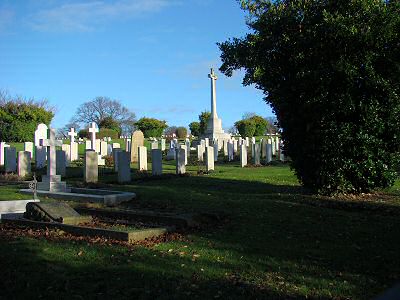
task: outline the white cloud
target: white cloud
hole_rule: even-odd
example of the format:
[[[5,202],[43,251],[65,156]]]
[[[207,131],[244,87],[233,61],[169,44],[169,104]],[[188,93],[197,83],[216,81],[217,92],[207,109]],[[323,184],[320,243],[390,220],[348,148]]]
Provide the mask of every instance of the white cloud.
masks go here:
[[[95,30],[97,26],[113,20],[129,19],[141,16],[145,14],[157,12],[170,5],[176,4],[176,2],[171,0],[119,0],[115,1],[94,1],[78,2],[60,5],[55,7],[41,10],[32,16],[31,26],[36,30],[43,31],[62,31],[66,32],[87,31]]]

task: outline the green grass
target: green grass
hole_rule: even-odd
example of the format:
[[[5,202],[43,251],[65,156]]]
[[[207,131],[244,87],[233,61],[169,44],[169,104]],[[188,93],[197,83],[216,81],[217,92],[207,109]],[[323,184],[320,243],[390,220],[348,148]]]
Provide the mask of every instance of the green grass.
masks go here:
[[[289,299],[370,299],[394,284],[400,275],[400,221],[399,182],[386,193],[396,195],[385,198],[372,198],[367,201],[350,200],[345,203],[340,200],[321,198],[304,194],[295,177],[286,165],[258,168],[239,168],[237,163],[217,164],[216,172],[210,175],[196,176],[197,166],[187,167],[192,176],[152,179],[136,176],[130,185],[109,184],[109,188],[133,191],[138,195],[135,206],[187,212],[215,212],[225,216],[226,220],[219,226],[188,233],[187,240],[164,243],[151,247],[136,246],[133,250],[120,246],[105,246],[73,241],[48,241],[43,238],[22,237],[9,240],[0,239],[0,253],[2,276],[0,287],[4,298],[35,298],[39,296],[61,299],[97,298],[102,299],[133,298],[148,299],[192,298],[201,299]],[[164,164],[165,173],[172,173],[174,169],[173,161]],[[110,183],[116,180],[114,175],[106,175],[101,179]]]
[[[32,199],[32,195],[26,195],[19,193],[19,189],[20,189],[23,187],[19,185],[9,185],[7,186],[0,186],[0,201],[20,200],[23,200]]]

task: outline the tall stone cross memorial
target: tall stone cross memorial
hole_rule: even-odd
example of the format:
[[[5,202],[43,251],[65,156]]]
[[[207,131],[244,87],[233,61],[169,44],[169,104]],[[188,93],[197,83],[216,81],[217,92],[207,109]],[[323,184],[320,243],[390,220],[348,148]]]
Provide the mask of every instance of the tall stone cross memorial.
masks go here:
[[[38,189],[43,190],[61,192],[66,192],[66,183],[61,181],[61,175],[56,175],[56,148],[57,146],[61,147],[63,142],[55,139],[55,129],[48,129],[48,139],[41,139],[41,146],[45,146],[47,149],[47,175],[42,177],[42,182],[38,184]]]
[[[218,116],[217,112],[216,93],[216,81],[218,78],[214,71],[211,67],[211,71],[208,75],[211,81],[211,115],[208,121],[207,125],[207,129],[205,133],[204,138],[208,138],[209,140],[213,140],[217,139],[221,144],[224,140],[228,140],[231,138],[229,134],[225,133],[222,127],[222,120]]]
[[[89,126],[89,133],[91,133],[91,150],[96,151],[96,133],[99,132],[99,129],[94,121],[93,123],[92,121],[91,126],[90,128]]]
[[[74,128],[70,128],[70,132],[69,130],[68,134],[70,137],[70,160],[72,161],[77,159],[77,157],[75,157],[75,138],[77,135]]]

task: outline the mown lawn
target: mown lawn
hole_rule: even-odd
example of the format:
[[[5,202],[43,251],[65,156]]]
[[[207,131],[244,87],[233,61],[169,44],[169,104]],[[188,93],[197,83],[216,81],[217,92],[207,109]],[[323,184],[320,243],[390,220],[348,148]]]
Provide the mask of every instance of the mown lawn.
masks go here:
[[[185,233],[185,239],[145,247],[137,246],[132,249],[116,245],[111,246],[64,240],[48,241],[45,236],[37,238],[26,237],[4,238],[4,232],[0,234],[0,254],[2,279],[0,283],[0,297],[28,299],[39,297],[58,299],[115,299],[119,298],[164,299],[176,298],[223,299],[370,299],[396,283],[400,274],[400,218],[399,183],[385,194],[369,195],[359,198],[332,199],[314,197],[304,193],[287,165],[281,165],[259,168],[239,168],[237,163],[217,164],[217,171],[211,175],[196,175],[198,166],[189,167],[191,176],[183,177],[167,176],[158,180],[135,174],[134,179],[130,185],[114,185],[115,176],[107,175],[103,178],[110,188],[134,191],[139,195],[133,206],[187,212],[211,212],[224,216],[220,225],[193,232]],[[165,163],[166,173],[172,173],[174,168],[172,163]]]

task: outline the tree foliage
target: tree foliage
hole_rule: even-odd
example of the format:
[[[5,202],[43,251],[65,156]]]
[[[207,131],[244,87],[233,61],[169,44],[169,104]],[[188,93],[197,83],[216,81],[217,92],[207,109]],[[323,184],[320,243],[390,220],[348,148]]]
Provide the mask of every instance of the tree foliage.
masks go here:
[[[74,117],[73,116],[72,122],[78,123],[86,125],[92,122],[96,122],[99,126],[103,123],[109,126],[113,125],[112,129],[129,134],[130,134],[134,128],[136,117],[135,113],[131,111],[126,107],[118,100],[113,100],[107,97],[97,97],[92,100],[84,103],[79,106]],[[119,129],[114,126],[118,123]],[[103,126],[103,127],[110,128],[110,127]]]
[[[40,101],[36,101],[33,99],[26,99],[19,97],[11,97],[5,92],[0,92],[0,141],[15,142],[25,142],[34,140],[34,133],[38,124],[43,123],[49,126],[54,115],[54,108],[50,107],[45,100]]]
[[[176,130],[176,134],[179,139],[185,139],[187,136],[187,128],[183,127],[178,127]]]
[[[399,163],[400,129],[399,125],[400,113],[400,1],[375,0],[318,0],[314,1],[294,0],[242,0],[242,7],[249,12],[248,24],[252,31],[243,38],[235,38],[219,44],[223,64],[219,70],[231,77],[233,70],[244,68],[246,72],[243,83],[247,85],[253,84],[264,92],[266,102],[272,106],[278,118],[285,144],[285,153],[292,158],[292,165],[304,186],[323,193],[348,192],[365,192],[377,187],[386,187],[392,184],[397,175],[396,169]]]
[[[195,136],[199,136],[200,134],[200,122],[192,122],[189,124],[189,128],[190,130],[192,135]]]
[[[256,125],[254,121],[250,119],[246,119],[244,120],[240,120],[236,122],[235,121],[235,126],[242,137],[253,137],[255,133],[256,129]]]
[[[161,137],[162,134],[164,130],[168,127],[165,121],[152,118],[148,118],[144,117],[140,119],[135,123],[135,124],[139,130],[141,130],[146,138],[151,137]]]
[[[199,133],[200,135],[205,133],[207,129],[207,127],[208,121],[211,116],[211,112],[207,111],[203,111],[199,116],[199,120],[200,126]]]
[[[118,136],[122,131],[120,123],[111,117],[109,116],[107,116],[100,121],[98,125],[100,129],[110,129],[116,132]]]

